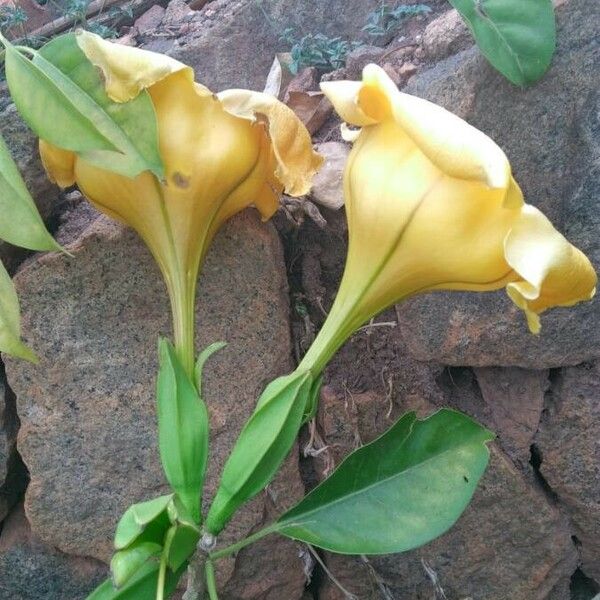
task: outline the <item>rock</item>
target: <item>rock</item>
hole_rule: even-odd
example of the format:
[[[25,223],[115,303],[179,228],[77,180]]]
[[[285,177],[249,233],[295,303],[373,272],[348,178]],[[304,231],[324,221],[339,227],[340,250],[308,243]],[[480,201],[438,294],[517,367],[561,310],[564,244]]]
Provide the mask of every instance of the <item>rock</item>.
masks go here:
[[[346,68],[349,79],[361,79],[363,69],[367,64],[374,63],[378,64],[381,59],[386,52],[386,49],[378,46],[363,45],[351,51],[346,58]]]
[[[530,461],[530,447],[539,425],[544,403],[544,396],[549,386],[548,371],[532,371],[516,368],[478,368],[475,372],[483,399],[491,412],[491,428],[498,433],[500,443],[509,456],[524,466]]]
[[[216,91],[231,88],[242,88],[262,90],[275,53],[290,51],[289,44],[281,41],[280,36],[286,28],[292,28],[300,39],[306,32],[319,33],[334,37],[338,36],[349,41],[361,39],[364,35],[362,28],[365,24],[367,15],[379,6],[379,0],[333,0],[329,2],[298,3],[291,0],[274,0],[258,4],[255,0],[217,0],[208,4],[184,24],[184,30],[178,29],[177,22],[168,30],[160,30],[161,37],[147,42],[146,47],[152,49],[167,50],[169,54],[193,67],[199,81]]]
[[[80,600],[88,595],[107,575],[108,568],[98,561],[88,558],[68,556],[58,551],[50,545],[41,541],[31,530],[21,506],[14,511],[5,523],[0,536],[0,597],[13,600]]]
[[[451,9],[432,20],[425,29],[422,35],[422,45],[428,58],[432,60],[439,60],[445,58],[462,50],[469,48],[473,43],[473,38],[466,24],[456,9]]]
[[[317,69],[314,67],[308,67],[301,70],[291,79],[284,92],[283,101],[288,104],[290,93],[293,92],[304,92],[317,91],[319,88],[319,78]]]
[[[24,502],[33,532],[65,553],[86,555],[108,562],[116,521],[130,504],[166,493],[167,488],[158,460],[153,386],[157,369],[156,336],[170,334],[170,315],[164,287],[156,266],[135,234],[101,216],[79,233],[93,211],[84,203],[69,218],[59,237],[75,258],[54,253],[36,257],[25,264],[14,279],[22,300],[24,336],[42,358],[38,366],[10,360],[7,377],[16,394],[22,426],[18,446],[32,478]],[[229,343],[207,365],[204,389],[211,416],[211,457],[206,496],[211,498],[226,457],[265,383],[290,368],[287,284],[280,243],[271,226],[262,224],[254,211],[248,211],[231,220],[219,234],[208,256],[200,284],[198,349],[221,339]],[[304,490],[293,457],[272,490],[286,489],[275,500],[262,495],[240,512],[221,541],[226,543],[242,537],[262,525],[273,502],[279,511],[299,499]],[[301,565],[293,542],[277,541],[277,564],[271,567],[272,579],[260,583],[269,589],[284,586],[290,599],[301,597],[304,588]],[[233,590],[227,582],[234,568],[248,570],[265,559],[254,547],[234,560],[224,561],[220,578],[234,599],[246,593],[243,589]],[[242,596],[248,599],[269,598],[258,593]],[[69,232],[75,240],[64,239]]]
[[[138,33],[142,34],[150,32],[158,27],[161,23],[165,14],[165,10],[161,5],[156,4],[149,9],[136,19],[133,27]]]
[[[448,59],[435,67],[412,78],[405,91],[436,102],[458,114],[493,138],[506,152],[528,201],[542,209],[562,232],[588,255],[596,267],[600,267],[600,217],[597,210],[597,198],[600,192],[600,139],[598,135],[600,99],[600,47],[597,42],[596,16],[600,16],[600,4],[594,0],[567,3],[558,10],[558,37],[557,52],[551,69],[539,83],[527,89],[516,88],[490,67],[475,48]],[[424,295],[402,304],[399,310],[399,321],[409,350],[416,358],[454,365],[490,366],[516,366],[533,369],[574,365],[600,356],[600,305],[597,300],[572,308],[554,309],[543,315],[541,336],[529,335],[521,312],[510,302],[504,291],[484,294],[449,292]]]
[[[3,368],[0,374],[0,524],[8,514],[12,507],[24,491],[27,479],[21,459],[16,450],[16,444],[19,422],[16,410],[14,393],[5,385]]]
[[[343,184],[343,173],[350,149],[347,144],[340,142],[324,142],[316,145],[315,148],[326,159],[313,181],[313,185],[311,191],[311,198],[316,202],[322,205],[335,210],[340,208],[344,205]]]
[[[583,563],[582,571],[600,583],[600,363],[592,363],[561,370],[557,375],[547,405],[544,418],[535,441],[541,463],[539,467],[541,474],[559,500],[567,509],[575,526]]]
[[[491,600],[545,600],[558,585],[563,587],[577,566],[577,553],[571,541],[571,532],[565,519],[548,501],[542,491],[536,489],[511,463],[497,446],[493,444],[491,462],[467,510],[447,534],[412,552],[384,557],[371,557],[365,562],[356,557],[327,556],[328,567],[345,588],[363,600],[377,600],[385,596],[381,590],[386,588],[390,598],[430,598],[433,594],[433,586],[423,567],[422,560],[435,572],[449,600],[461,600],[467,597]],[[386,419],[388,400],[380,394],[371,393],[339,395],[335,397],[329,389],[321,398],[320,412],[324,443],[334,450],[336,461],[356,446],[359,440],[366,442],[391,425],[393,419]],[[402,412],[412,407],[430,413],[434,407],[428,403],[428,386],[418,385],[410,397],[394,392],[393,412],[399,412],[397,402],[402,402]],[[324,600],[343,600],[344,595],[328,580],[320,597]],[[347,420],[348,407],[355,415]]]

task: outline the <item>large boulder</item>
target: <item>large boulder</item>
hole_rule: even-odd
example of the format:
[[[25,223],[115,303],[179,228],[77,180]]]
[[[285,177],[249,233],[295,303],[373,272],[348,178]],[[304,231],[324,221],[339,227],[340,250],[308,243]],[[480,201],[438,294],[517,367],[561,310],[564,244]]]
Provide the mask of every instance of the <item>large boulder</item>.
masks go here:
[[[596,267],[600,267],[600,216],[597,209],[597,200],[600,193],[600,142],[598,117],[600,106],[600,48],[596,24],[600,15],[600,4],[595,0],[570,1],[558,9],[558,42],[556,55],[549,71],[541,81],[526,89],[517,88],[492,69],[475,48],[450,58],[411,79],[406,91],[436,102],[458,114],[496,140],[509,156],[517,181],[522,185],[527,201],[541,208],[570,240],[586,252]],[[425,295],[406,302],[399,310],[400,322],[408,347],[415,357],[455,365],[490,366],[517,366],[537,369],[577,364],[600,356],[600,304],[595,301],[573,308],[552,310],[542,317],[542,333],[538,336],[529,335],[521,312],[501,292],[484,294],[447,292]]]
[[[164,284],[147,250],[134,233],[94,213],[85,203],[71,213],[59,237],[73,256],[54,253],[35,257],[23,265],[14,280],[22,301],[24,337],[41,357],[39,366],[10,360],[7,365],[7,377],[16,394],[22,424],[17,445],[32,477],[24,500],[33,533],[66,554],[89,556],[106,562],[110,559],[115,524],[128,505],[168,492],[158,458],[154,390],[157,362],[157,335],[170,335],[170,314]],[[271,226],[262,224],[253,210],[232,219],[217,236],[200,279],[198,349],[221,339],[229,343],[207,366],[204,390],[211,417],[211,452],[207,498],[212,496],[225,459],[265,383],[291,368],[287,286],[280,242]],[[271,589],[281,590],[284,598],[301,598],[305,576],[293,542],[282,540],[271,546],[250,548],[234,560],[222,561],[220,577],[227,598],[239,598],[241,585],[248,593],[243,598],[270,598]],[[238,515],[222,542],[237,540],[263,524],[270,514],[296,501],[303,492],[296,461],[290,461],[270,490],[271,496],[260,496]],[[241,581],[231,576],[234,567],[255,572],[256,582]],[[264,561],[276,553],[278,558],[266,577],[261,577]]]

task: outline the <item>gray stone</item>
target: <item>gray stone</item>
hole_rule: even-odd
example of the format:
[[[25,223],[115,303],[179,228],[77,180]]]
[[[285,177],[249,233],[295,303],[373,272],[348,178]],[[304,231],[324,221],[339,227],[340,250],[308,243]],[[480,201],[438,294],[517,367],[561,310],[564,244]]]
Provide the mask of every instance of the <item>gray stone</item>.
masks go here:
[[[167,492],[157,453],[154,384],[157,366],[156,345],[157,335],[170,335],[170,315],[164,287],[156,266],[135,234],[101,216],[78,234],[92,210],[84,204],[71,215],[63,232],[77,235],[72,242],[59,236],[75,258],[54,253],[36,257],[22,267],[14,281],[22,299],[24,336],[42,358],[39,366],[11,360],[7,365],[7,377],[17,396],[22,425],[18,446],[32,476],[24,502],[34,533],[67,554],[82,554],[108,562],[116,521],[129,505]],[[211,497],[225,459],[265,383],[290,368],[287,284],[280,242],[271,226],[262,224],[254,211],[248,211],[231,220],[218,235],[208,256],[200,283],[198,348],[223,339],[229,345],[209,361],[204,388],[211,416],[211,455],[206,497]],[[261,495],[239,513],[221,542],[239,539],[265,522],[268,504],[280,511],[298,499],[303,491],[296,461],[291,460],[272,489],[281,490],[276,501]],[[300,598],[304,584],[301,566],[293,542],[278,541],[277,562],[271,569],[272,578],[260,584],[271,588],[284,587],[288,598]],[[266,559],[253,548],[236,559],[221,562],[220,580],[229,591],[225,598],[271,598],[260,586],[247,594],[227,583],[235,568],[248,570]]]
[[[0,597],[12,600],[83,600],[107,575],[108,568],[98,561],[89,558],[68,556],[40,540],[31,530],[21,506],[14,511],[5,523],[0,536]]]
[[[215,91],[230,88],[243,88],[262,90],[276,52],[290,51],[289,45],[279,39],[283,32],[288,27],[294,28],[300,37],[309,32],[341,37],[348,40],[356,40],[364,37],[363,27],[368,14],[379,6],[379,0],[344,0],[296,2],[289,0],[265,0],[261,2],[254,0],[218,0],[210,3],[178,27],[171,28],[169,54],[195,68],[197,79]],[[161,50],[165,50],[165,37],[148,40],[146,47],[150,49],[158,49],[154,44],[158,41],[161,45]]]
[[[558,11],[558,46],[552,66],[541,82],[527,89],[518,89],[492,69],[475,48],[451,58],[412,78],[406,91],[436,102],[458,114],[496,140],[506,152],[528,201],[542,209],[562,232],[588,255],[596,267],[600,267],[600,217],[597,210],[600,166],[599,120],[600,98],[600,51],[596,23],[600,14],[600,4],[594,0],[565,3]],[[576,364],[600,356],[599,304],[597,300],[576,307],[551,310],[542,316],[542,333],[538,336],[529,335],[522,315],[502,291],[484,294],[446,292],[426,295],[404,303],[399,310],[400,324],[409,349],[416,358],[456,365],[489,366],[517,366],[536,369]]]
[[[583,563],[582,568],[586,575],[600,582],[600,370],[600,364],[594,363],[561,370],[557,377],[548,400],[544,418],[535,442],[539,452],[540,472],[558,499],[567,509],[575,526]]]

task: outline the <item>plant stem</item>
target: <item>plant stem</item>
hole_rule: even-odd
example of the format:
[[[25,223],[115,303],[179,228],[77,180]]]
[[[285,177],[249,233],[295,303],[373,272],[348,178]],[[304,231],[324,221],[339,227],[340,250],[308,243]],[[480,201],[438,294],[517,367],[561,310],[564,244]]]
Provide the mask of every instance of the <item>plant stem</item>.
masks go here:
[[[167,553],[163,551],[161,558],[159,569],[157,585],[156,596],[156,600],[164,600],[164,591],[166,579],[167,563]]]
[[[170,528],[165,537],[164,545],[159,566],[156,595],[156,600],[164,600],[164,592],[166,580],[166,576],[168,565],[168,558],[174,536],[174,528]]]
[[[240,541],[220,550],[210,553],[210,560],[216,560],[228,556],[259,540],[266,536],[276,532],[279,524],[275,523]]]
[[[205,564],[205,570],[207,586],[208,595],[210,600],[218,600],[216,582],[214,568],[212,561],[208,559]]]

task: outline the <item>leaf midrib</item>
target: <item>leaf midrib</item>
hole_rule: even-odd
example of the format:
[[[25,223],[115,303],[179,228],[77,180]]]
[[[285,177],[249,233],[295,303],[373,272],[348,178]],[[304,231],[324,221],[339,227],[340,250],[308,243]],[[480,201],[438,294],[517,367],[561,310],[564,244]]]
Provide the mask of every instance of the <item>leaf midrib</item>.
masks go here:
[[[354,491],[342,497],[326,503],[305,513],[303,519],[317,512],[346,501],[359,494],[366,493],[371,489],[381,486],[392,480],[411,472],[415,469],[433,461],[458,448],[462,448],[470,444],[463,444],[450,448],[423,461],[419,462],[404,470],[392,476],[385,478],[363,488]],[[279,521],[280,527],[293,526],[298,526],[302,523]],[[402,444],[399,449],[401,449],[405,444]],[[484,448],[486,447],[484,442]]]

